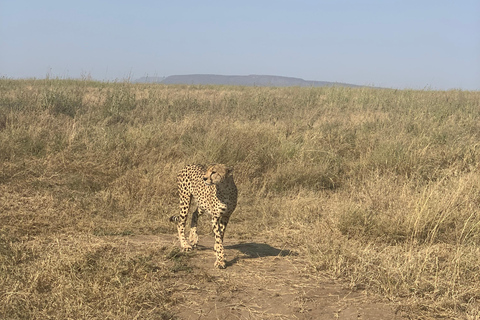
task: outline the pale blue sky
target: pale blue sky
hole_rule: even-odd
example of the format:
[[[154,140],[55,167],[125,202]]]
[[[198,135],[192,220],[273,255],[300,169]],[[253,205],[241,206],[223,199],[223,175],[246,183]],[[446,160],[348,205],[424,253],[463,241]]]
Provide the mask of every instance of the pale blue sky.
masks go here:
[[[134,79],[144,76],[161,76],[202,73],[232,75],[264,74],[297,77],[309,80],[332,81],[397,88],[415,88],[480,90],[480,1],[424,1],[420,0],[392,1],[312,1],[261,1],[154,1],[138,0],[134,1],[0,0],[0,76],[12,78],[44,78],[48,73],[51,77],[74,78],[89,76],[98,80],[113,80]]]

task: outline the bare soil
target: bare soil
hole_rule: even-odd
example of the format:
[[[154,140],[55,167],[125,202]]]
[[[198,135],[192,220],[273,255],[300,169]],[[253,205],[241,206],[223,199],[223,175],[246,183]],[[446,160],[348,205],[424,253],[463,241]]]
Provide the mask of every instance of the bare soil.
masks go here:
[[[172,311],[178,319],[371,319],[402,319],[401,314],[395,311],[396,306],[362,290],[350,291],[346,284],[318,273],[309,271],[303,258],[292,248],[278,248],[258,239],[248,242],[231,239],[226,239],[225,246],[227,257],[227,269],[219,270],[214,268],[213,237],[201,236],[198,249],[187,255],[189,267],[179,270],[174,292],[176,303]],[[160,236],[136,236],[124,238],[128,248],[135,250],[154,245],[169,246],[177,242],[175,235],[162,235]]]

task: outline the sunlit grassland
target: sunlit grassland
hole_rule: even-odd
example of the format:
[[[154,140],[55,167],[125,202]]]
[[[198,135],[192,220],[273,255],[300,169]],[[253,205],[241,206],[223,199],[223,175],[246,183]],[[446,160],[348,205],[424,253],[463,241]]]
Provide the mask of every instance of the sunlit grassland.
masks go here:
[[[122,247],[101,243],[110,236],[175,234],[175,226],[168,223],[168,217],[177,212],[175,173],[185,164],[218,162],[233,165],[239,192],[239,205],[231,220],[225,237],[240,239],[260,238],[287,246],[306,259],[305,272],[322,272],[348,281],[351,287],[379,293],[417,317],[442,316],[474,319],[480,316],[480,167],[480,92],[395,90],[362,88],[273,88],[202,86],[172,86],[61,80],[3,80],[0,87],[0,317],[13,319],[78,318],[170,318],[175,299],[168,290],[178,264],[176,252],[171,248],[150,248],[141,255],[122,253]],[[208,218],[200,226],[203,234],[209,234]]]

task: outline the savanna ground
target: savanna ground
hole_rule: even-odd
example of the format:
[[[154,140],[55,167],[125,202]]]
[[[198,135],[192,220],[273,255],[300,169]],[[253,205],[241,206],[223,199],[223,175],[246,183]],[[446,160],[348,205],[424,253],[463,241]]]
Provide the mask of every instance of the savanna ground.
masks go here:
[[[480,166],[480,92],[330,88],[257,88],[206,86],[173,86],[62,80],[0,80],[0,319],[344,319],[437,318],[478,319],[480,315]],[[174,176],[185,164],[215,162],[233,165],[240,199],[226,233],[227,270],[214,270],[213,242],[208,217],[200,217],[200,249],[190,254],[179,251],[175,227],[167,218],[179,210]]]

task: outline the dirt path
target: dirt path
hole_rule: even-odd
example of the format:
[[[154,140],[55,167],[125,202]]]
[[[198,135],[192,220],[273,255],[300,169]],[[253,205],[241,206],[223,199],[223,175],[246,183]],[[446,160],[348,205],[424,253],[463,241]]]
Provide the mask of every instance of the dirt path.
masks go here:
[[[203,236],[200,240],[199,247],[191,256],[189,263],[192,267],[184,276],[179,276],[176,284],[177,302],[174,310],[177,317],[181,319],[372,319],[402,319],[394,312],[394,307],[372,296],[367,296],[365,292],[352,292],[340,283],[306,271],[301,257],[292,250],[276,248],[260,241],[244,243],[231,239],[226,239],[227,269],[219,270],[213,268],[214,257],[212,237]],[[163,243],[170,246],[176,241],[174,235],[162,236],[136,236],[128,238],[129,246],[140,246]]]

